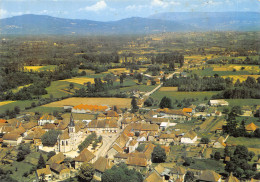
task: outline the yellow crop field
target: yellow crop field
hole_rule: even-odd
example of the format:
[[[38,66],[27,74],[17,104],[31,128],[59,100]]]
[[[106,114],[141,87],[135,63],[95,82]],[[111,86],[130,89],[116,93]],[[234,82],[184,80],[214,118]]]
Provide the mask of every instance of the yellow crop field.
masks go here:
[[[77,97],[79,98],[70,98],[55,102],[44,105],[43,107],[62,107],[65,105],[71,105],[75,106],[81,104],[98,105],[106,105],[113,106],[115,105],[119,107],[120,108],[126,108],[124,107],[130,108],[131,106],[131,99],[129,98],[83,98]]]
[[[59,81],[63,81],[75,83],[83,85],[85,85],[83,84],[89,82],[94,83],[94,78],[81,77],[77,77],[77,78],[68,79],[62,80]]]
[[[177,92],[178,91],[178,87],[162,87],[161,86],[160,91],[168,91]]]
[[[235,69],[237,71],[248,71],[254,73],[258,73],[260,70],[259,66],[249,65],[251,66],[245,65],[213,65],[214,69],[213,67],[213,71],[233,71]]]
[[[37,71],[41,68],[45,66],[24,66],[24,70],[31,71],[29,70]]]
[[[0,106],[2,106],[13,102],[17,102],[15,101],[2,101],[1,103],[0,101]]]
[[[211,57],[215,55],[211,54],[205,56],[199,55],[186,56],[183,58],[191,60],[190,59],[202,60],[206,58],[208,59],[213,58]]]
[[[234,84],[237,80],[237,79],[241,80],[239,81],[242,82],[246,80],[249,76],[255,78],[256,79],[260,77],[260,75],[229,75],[227,76],[222,76],[223,78],[227,78],[228,77],[233,78],[233,80]]]

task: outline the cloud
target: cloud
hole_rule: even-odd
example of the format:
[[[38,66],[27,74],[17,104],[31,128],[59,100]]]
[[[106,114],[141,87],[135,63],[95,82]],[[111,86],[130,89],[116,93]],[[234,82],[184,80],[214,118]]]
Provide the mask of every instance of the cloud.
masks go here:
[[[151,5],[157,7],[161,7],[166,8],[168,5],[168,3],[161,0],[153,0],[151,3]]]
[[[103,0],[101,1],[100,1],[95,4],[90,6],[87,6],[84,8],[79,9],[82,11],[82,10],[89,11],[93,11],[97,12],[101,10],[103,10],[107,8],[107,5],[105,1]]]
[[[6,10],[2,9],[0,9],[0,18],[2,18],[6,16],[8,12]]]
[[[148,7],[147,5],[130,5],[126,7],[126,10],[135,10],[139,11],[145,8],[149,8]]]
[[[158,0],[154,0],[151,2],[151,6],[156,7],[166,8],[166,7],[174,5],[174,6],[179,5],[180,5],[180,2],[172,1]]]

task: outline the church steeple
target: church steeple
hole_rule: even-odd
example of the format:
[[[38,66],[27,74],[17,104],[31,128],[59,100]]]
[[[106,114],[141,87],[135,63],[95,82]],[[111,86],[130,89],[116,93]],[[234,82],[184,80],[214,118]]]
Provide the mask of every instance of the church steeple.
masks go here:
[[[71,112],[70,121],[70,122],[68,126],[71,127],[75,127],[75,125],[72,113]]]

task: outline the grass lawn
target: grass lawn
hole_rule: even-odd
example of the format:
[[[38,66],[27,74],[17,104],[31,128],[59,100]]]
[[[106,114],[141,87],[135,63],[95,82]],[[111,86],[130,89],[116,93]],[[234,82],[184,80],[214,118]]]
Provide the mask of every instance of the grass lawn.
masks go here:
[[[141,92],[148,92],[152,90],[156,87],[157,87],[157,85],[153,86],[155,85],[152,86],[142,85],[132,85],[134,86],[120,88],[120,91],[127,92],[127,91],[138,90]]]
[[[233,107],[232,106],[246,105],[250,106],[259,105],[260,101],[260,99],[225,99],[227,102],[228,100],[229,106]]]
[[[164,96],[169,97],[172,101],[173,103],[176,100],[182,100],[186,98],[186,99],[190,98],[194,98],[194,99],[198,98],[199,100],[203,100],[206,96],[209,99],[214,95],[218,94],[220,92],[215,91],[207,92],[176,92],[160,91],[156,91],[152,96],[154,99],[161,100]]]
[[[53,107],[46,107],[40,106],[38,107],[37,107],[27,110],[28,112],[32,112],[47,113],[53,113],[55,111],[61,112],[65,110],[63,108]]]
[[[48,94],[42,96],[45,98],[49,98],[51,94],[52,94],[54,98],[62,98],[60,97],[69,95],[69,93],[62,90],[63,89],[65,89],[69,87],[70,82],[62,81],[53,81],[55,82],[51,82],[51,86],[46,88],[46,89],[48,93]],[[79,84],[73,83],[75,88],[79,88],[83,87],[83,86]]]
[[[227,144],[238,145],[243,145],[249,148],[260,148],[260,142],[259,138],[254,138],[242,137],[238,137],[236,138],[231,136],[229,137],[228,138],[226,142]]]
[[[24,108],[27,107],[31,106],[31,103],[36,101],[31,100],[27,100],[25,101],[16,101],[0,106],[0,113],[4,113],[5,111],[9,109],[9,110],[13,110],[15,106],[17,106],[22,110],[26,109]]]
[[[211,159],[194,159],[194,163],[192,163],[189,167],[189,168],[201,170],[213,170],[217,172],[218,173],[220,173],[224,172],[224,165],[222,161],[218,161]]]
[[[249,75],[249,72],[247,71],[235,71],[237,72],[229,71],[213,71],[213,67],[208,67],[210,68],[205,68],[203,71],[202,69],[196,70],[192,70],[192,74],[196,74],[200,76],[215,76],[213,75],[218,74],[220,76],[236,75]]]

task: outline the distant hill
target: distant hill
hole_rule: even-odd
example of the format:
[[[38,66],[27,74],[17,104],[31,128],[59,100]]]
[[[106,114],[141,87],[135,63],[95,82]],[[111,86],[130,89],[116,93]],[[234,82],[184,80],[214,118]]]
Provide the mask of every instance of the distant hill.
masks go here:
[[[177,12],[170,12],[166,13],[161,13],[152,15],[148,18],[155,19],[166,20],[171,21],[182,22],[192,26],[197,29],[205,31],[209,30],[224,31],[228,30],[233,31],[247,31],[260,30],[260,13],[252,12]]]
[[[146,18],[135,17],[124,19],[117,21],[104,22],[87,20],[58,18],[44,15],[35,15],[31,14],[2,19],[0,21],[0,33],[3,34],[72,34],[142,34],[162,32],[174,32],[189,31],[228,30],[248,31],[255,30],[260,30],[260,13],[239,13],[234,12],[232,13],[166,13],[156,14]]]

